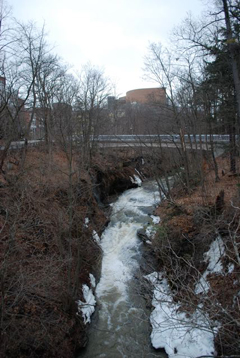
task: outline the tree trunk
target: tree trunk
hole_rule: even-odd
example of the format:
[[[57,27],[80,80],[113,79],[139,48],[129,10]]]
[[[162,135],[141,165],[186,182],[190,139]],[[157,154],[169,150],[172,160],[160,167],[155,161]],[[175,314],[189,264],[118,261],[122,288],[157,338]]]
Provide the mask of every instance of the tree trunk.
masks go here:
[[[231,126],[229,127],[231,127],[229,131],[230,133],[230,170],[232,173],[236,173],[236,147],[235,132],[235,128]]]
[[[227,32],[227,40],[230,58],[231,60],[232,71],[236,96],[237,111],[238,121],[238,129],[237,131],[239,135],[240,121],[240,76],[239,71],[236,54],[235,50],[235,46],[237,45],[234,41],[232,31],[228,5],[227,0],[222,0],[225,19],[226,28]]]

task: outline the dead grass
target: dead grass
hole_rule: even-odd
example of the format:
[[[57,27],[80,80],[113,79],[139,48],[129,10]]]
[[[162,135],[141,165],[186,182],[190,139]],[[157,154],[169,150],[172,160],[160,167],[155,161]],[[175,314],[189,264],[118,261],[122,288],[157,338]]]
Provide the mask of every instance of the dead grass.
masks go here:
[[[194,288],[200,274],[204,272],[207,265],[204,261],[203,253],[208,250],[211,243],[220,233],[225,246],[225,255],[221,259],[224,269],[224,273],[213,273],[207,276],[211,289],[206,297],[201,300],[210,318],[223,324],[215,339],[216,347],[219,355],[239,354],[239,326],[240,318],[238,297],[240,284],[239,277],[239,265],[234,245],[239,247],[240,242],[239,221],[239,210],[234,208],[232,204],[239,208],[240,194],[239,190],[240,178],[239,174],[233,175],[229,170],[229,160],[225,156],[217,159],[219,168],[220,182],[215,182],[214,168],[206,167],[204,185],[196,187],[189,195],[175,191],[174,205],[166,200],[157,208],[157,214],[162,218],[160,223],[168,233],[167,240],[159,236],[153,244],[155,253],[159,256],[160,270],[164,270],[173,282],[176,292],[176,299],[180,301],[184,310],[189,311],[188,306],[195,308],[201,298],[194,294]],[[224,191],[224,203],[218,212],[216,199],[221,191]],[[233,271],[228,272],[229,265],[234,265]],[[239,170],[240,162],[238,158],[237,163],[237,174]],[[196,272],[200,273],[197,277]]]
[[[22,171],[19,153],[15,153],[8,157],[1,180],[2,186],[0,190],[0,230],[1,234],[0,249],[0,267],[4,284],[2,288],[2,318],[1,322],[2,338],[0,352],[0,357],[11,357],[15,356],[24,357],[72,357],[75,350],[86,343],[86,331],[81,316],[76,316],[77,309],[75,301],[82,298],[82,283],[89,283],[89,272],[93,273],[98,263],[101,253],[100,249],[92,239],[93,228],[99,233],[103,230],[106,219],[103,213],[98,207],[93,195],[91,178],[87,172],[79,173],[77,161],[73,163],[72,189],[73,195],[73,217],[70,221],[69,210],[69,172],[68,163],[64,154],[60,152],[54,152],[51,157],[39,149],[31,149],[28,153],[24,168]],[[84,228],[84,220],[86,216],[91,220],[88,228]]]
[[[210,206],[215,204],[216,198],[219,194],[221,190],[224,190],[224,198],[227,205],[229,204],[232,199],[238,195],[238,188],[237,186],[240,182],[240,176],[236,175],[235,177],[229,170],[229,159],[225,157],[221,157],[217,159],[219,170],[220,181],[218,182],[215,181],[215,176],[214,171],[211,167],[206,169],[205,174],[204,182],[203,186],[198,186],[190,195],[183,198],[177,199],[177,203],[187,208],[195,208],[202,205],[206,206]],[[240,161],[238,159],[237,166],[239,168]]]
[[[179,195],[177,189],[174,194],[174,201],[178,207],[184,209],[185,213],[192,215],[194,211],[201,207],[209,207],[214,205],[217,197],[222,190],[224,190],[224,199],[226,206],[230,205],[231,201],[235,201],[240,199],[240,191],[238,187],[240,183],[240,175],[233,175],[229,170],[229,159],[225,157],[221,157],[217,159],[219,170],[220,181],[218,182],[215,181],[215,176],[214,171],[211,167],[207,166],[205,170],[205,176],[203,185],[201,187],[200,185],[193,189],[190,194]],[[166,215],[166,209],[170,209],[167,201],[163,202],[157,210],[157,214],[163,219]],[[240,166],[240,161],[238,158],[237,165],[238,169]]]

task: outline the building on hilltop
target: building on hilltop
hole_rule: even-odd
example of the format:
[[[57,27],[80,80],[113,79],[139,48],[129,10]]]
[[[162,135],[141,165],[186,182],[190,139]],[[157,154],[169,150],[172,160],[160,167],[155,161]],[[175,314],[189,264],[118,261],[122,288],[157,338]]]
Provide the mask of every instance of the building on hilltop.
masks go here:
[[[107,106],[109,111],[114,111],[116,106],[117,101],[115,96],[108,96],[107,101]]]
[[[163,86],[162,88],[147,88],[137,89],[131,90],[126,93],[126,102],[135,103],[133,102],[139,103],[152,105],[157,104],[165,104],[167,103],[166,94],[166,90]]]
[[[114,96],[109,96],[108,99],[108,110],[112,111],[118,106],[122,106],[128,103],[136,104],[137,103],[141,104],[154,105],[167,105],[166,88],[163,87],[159,88],[161,87],[157,88],[150,88],[134,89],[127,92],[126,91],[126,96],[120,97],[118,99]]]
[[[149,88],[135,89],[128,91],[124,97],[117,98],[113,96],[108,97],[108,103],[109,121],[108,132],[111,134],[153,134],[169,132],[173,132],[172,113],[172,109],[167,100],[166,89],[165,87],[160,88]]]

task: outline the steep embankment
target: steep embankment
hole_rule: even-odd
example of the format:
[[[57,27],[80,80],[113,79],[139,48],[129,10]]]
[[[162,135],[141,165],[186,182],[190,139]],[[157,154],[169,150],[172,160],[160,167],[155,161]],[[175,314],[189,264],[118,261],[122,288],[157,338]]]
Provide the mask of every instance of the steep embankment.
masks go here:
[[[0,279],[1,291],[1,334],[0,357],[73,357],[77,349],[85,345],[87,340],[86,329],[81,312],[78,312],[76,300],[83,299],[82,284],[90,285],[89,274],[97,275],[101,258],[101,251],[95,239],[94,233],[101,233],[108,220],[105,205],[108,195],[116,194],[135,185],[134,180],[134,167],[125,167],[98,157],[88,171],[82,167],[79,157],[73,160],[71,168],[65,154],[55,150],[50,156],[39,148],[29,151],[25,165],[21,168],[20,153],[16,152],[9,157],[4,168],[5,172],[1,177],[0,194],[0,231],[1,235],[0,248],[1,275]]]
[[[157,297],[163,297],[164,293],[163,288],[167,280],[168,284],[167,288],[173,297],[172,306],[178,307],[173,320],[168,316],[168,326],[173,322],[173,327],[167,327],[177,333],[177,326],[182,326],[184,319],[188,327],[188,333],[191,332],[191,326],[199,329],[205,331],[215,330],[215,349],[219,355],[239,354],[240,315],[239,306],[240,278],[239,280],[240,264],[239,256],[240,234],[239,228],[240,218],[239,177],[228,172],[228,164],[225,158],[219,158],[218,163],[222,174],[221,179],[217,184],[214,180],[214,174],[209,167],[203,185],[194,189],[189,195],[172,191],[173,202],[164,201],[156,212],[161,218],[160,224],[156,229],[156,235],[152,242],[152,253],[157,261],[155,268],[156,272],[162,272],[159,288],[154,302],[157,306]],[[175,338],[181,348],[180,352],[187,351],[186,356],[191,356],[191,345],[188,341],[186,348],[184,343],[185,335]],[[161,327],[157,327],[159,340],[164,342],[166,331],[161,335]],[[199,311],[204,316],[204,320],[193,321]],[[178,348],[173,346],[172,355],[177,357]],[[163,304],[170,304],[172,300],[168,298]],[[194,342],[194,333],[191,337],[193,346]],[[155,327],[159,319],[155,317]],[[184,311],[186,315],[180,313]]]

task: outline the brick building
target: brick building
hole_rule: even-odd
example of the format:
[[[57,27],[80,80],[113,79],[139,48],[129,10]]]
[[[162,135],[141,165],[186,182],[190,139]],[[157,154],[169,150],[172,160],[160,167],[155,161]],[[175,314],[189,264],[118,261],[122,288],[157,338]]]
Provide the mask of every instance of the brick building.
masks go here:
[[[169,132],[173,131],[172,113],[171,106],[168,105],[166,90],[164,87],[160,88],[148,88],[136,89],[128,91],[125,96],[118,99],[112,96],[108,98],[109,123],[108,130],[111,134],[153,134]]]
[[[145,104],[166,104],[167,100],[166,99],[166,90],[163,86],[162,88],[149,88],[137,89],[131,90],[126,93],[126,102],[128,102],[133,103],[133,102]]]
[[[126,104],[127,103],[131,103],[135,104],[135,103],[151,105],[167,105],[166,88],[162,87],[163,88],[150,88],[134,89],[127,92],[126,91],[126,96],[121,97],[117,99],[113,96],[109,96],[108,99],[108,108],[111,112],[113,110],[118,106],[122,106]]]

